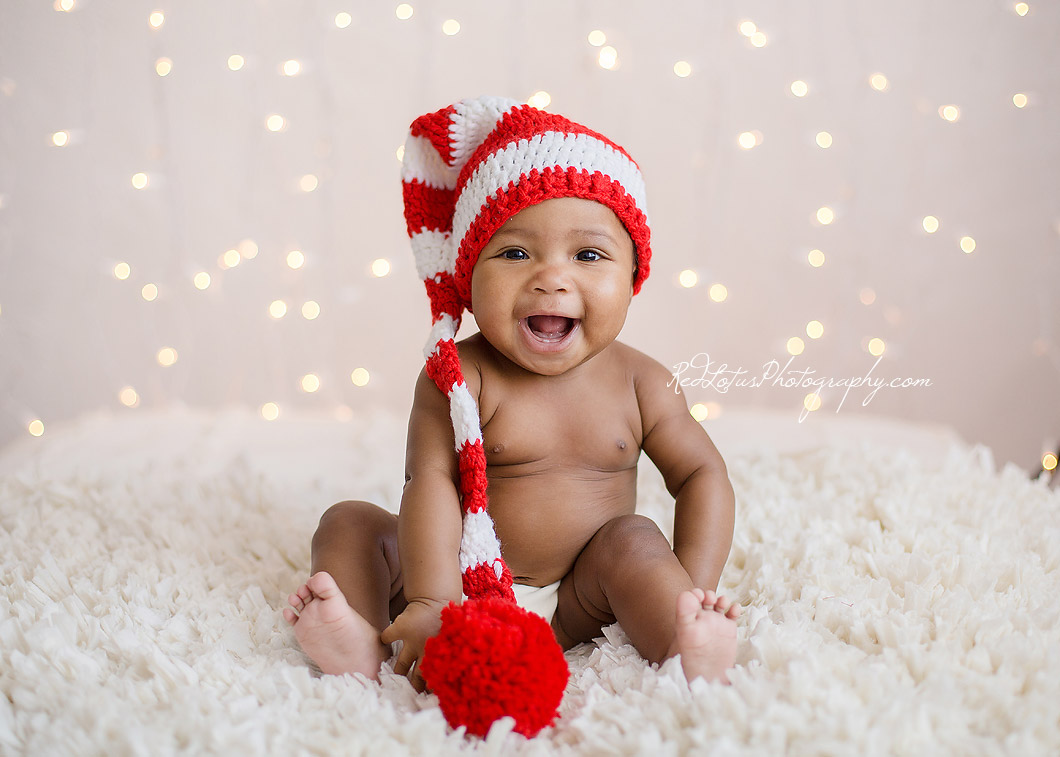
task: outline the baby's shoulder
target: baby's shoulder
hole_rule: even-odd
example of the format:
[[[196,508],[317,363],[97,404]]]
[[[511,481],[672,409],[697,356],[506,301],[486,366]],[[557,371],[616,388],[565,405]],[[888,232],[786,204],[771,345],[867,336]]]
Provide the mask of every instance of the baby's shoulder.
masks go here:
[[[662,378],[666,382],[672,377],[672,373],[658,361],[646,354],[626,344],[616,340],[610,347],[612,360],[625,370],[636,386],[645,382],[653,384]]]

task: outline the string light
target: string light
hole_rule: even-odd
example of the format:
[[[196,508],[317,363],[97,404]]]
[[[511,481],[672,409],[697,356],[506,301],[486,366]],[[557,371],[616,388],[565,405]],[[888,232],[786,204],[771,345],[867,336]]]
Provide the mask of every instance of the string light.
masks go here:
[[[291,60],[285,61],[282,67],[282,71],[285,76],[292,77],[298,75],[301,71],[301,65],[299,61],[291,59]]]
[[[949,122],[956,122],[960,116],[960,111],[958,107],[954,105],[946,105],[939,108],[939,115],[945,120]]]
[[[43,435],[44,431],[44,423],[39,419],[33,419],[27,425],[27,429],[29,433],[35,437],[39,437]]]
[[[390,272],[391,266],[388,260],[384,258],[380,258],[373,261],[371,265],[371,271],[374,276],[380,278],[387,276]]]
[[[686,61],[681,60],[676,62],[673,67],[673,70],[676,75],[681,78],[686,78],[692,74],[692,66]]]
[[[280,132],[286,128],[287,123],[283,116],[276,114],[270,114],[266,120],[266,128],[271,132]]]
[[[757,131],[747,131],[741,133],[738,137],[738,143],[740,147],[746,150],[749,150],[762,143],[762,134]]]
[[[459,22],[454,19],[447,19],[442,25],[442,30],[445,35],[450,36],[454,36],[459,33],[461,27]]]
[[[308,393],[315,393],[320,387],[320,382],[319,377],[314,374],[306,374],[301,378],[300,383],[302,390]]]
[[[228,269],[236,267],[240,263],[242,259],[239,252],[234,249],[229,249],[220,256],[219,265],[222,269]]]
[[[1042,457],[1042,469],[1048,471],[1052,471],[1056,469],[1058,463],[1058,459],[1056,455],[1050,452],[1046,452]]]
[[[822,403],[819,395],[815,393],[811,393],[804,396],[803,405],[806,410],[813,412],[817,410],[821,407]]]
[[[531,106],[540,109],[545,109],[551,104],[551,96],[547,91],[541,90],[534,93],[526,102]]]
[[[800,355],[804,351],[805,345],[804,341],[799,336],[793,336],[787,340],[786,349],[788,353],[794,356]]]
[[[816,144],[823,149],[827,149],[831,147],[833,143],[833,139],[829,132],[821,131],[815,137]]]
[[[245,59],[242,55],[236,54],[231,54],[227,60],[227,67],[232,71],[239,71],[245,66]]]
[[[395,153],[397,158],[398,162],[403,162],[403,160],[405,149],[404,145],[402,143],[397,149]]]
[[[829,225],[834,221],[835,215],[833,210],[826,206],[825,206],[818,209],[816,213],[816,218],[819,223],[823,225]]]
[[[698,422],[702,422],[709,417],[709,410],[704,404],[696,403],[691,406],[690,411],[691,416]]]
[[[286,261],[287,265],[292,269],[296,270],[302,267],[305,262],[305,255],[299,250],[293,250],[287,254]]]
[[[963,252],[970,255],[976,248],[976,242],[971,236],[963,236],[960,241],[960,246]]]
[[[140,172],[135,174],[131,178],[131,183],[134,188],[141,190],[147,187],[149,183],[149,176],[145,173]]]
[[[310,193],[316,190],[319,185],[319,180],[314,174],[305,174],[299,181],[299,186],[302,191],[306,193]]]
[[[712,300],[719,303],[725,301],[727,298],[727,289],[723,284],[715,283],[709,288],[708,293]]]
[[[244,259],[250,260],[255,258],[257,256],[259,249],[257,244],[253,240],[245,239],[239,243],[238,247],[239,255]]]
[[[119,401],[128,408],[136,408],[140,403],[140,397],[133,387],[129,386],[124,386],[119,393]]]
[[[790,86],[790,90],[795,96],[800,98],[806,96],[808,92],[808,85],[803,80],[795,80]]]
[[[930,234],[935,233],[939,227],[939,221],[936,217],[929,215],[924,217],[922,224],[925,231]]]
[[[886,346],[883,340],[879,338],[873,338],[869,340],[867,347],[868,352],[874,356],[880,356],[885,352]]]
[[[1019,2],[1014,5],[1014,9],[1016,13],[1020,16],[1026,16],[1029,10],[1029,5],[1024,2]]]
[[[825,255],[820,249],[812,249],[807,255],[807,259],[810,265],[816,268],[821,267],[825,261]]]
[[[587,36],[587,40],[589,44],[595,47],[599,47],[604,45],[606,41],[606,36],[603,31],[598,29],[590,31]]]
[[[53,145],[60,147],[65,146],[69,144],[70,136],[69,132],[65,131],[59,131],[52,134],[51,139]]]
[[[1018,93],[1012,96],[1012,101],[1015,107],[1022,109],[1028,104],[1028,98],[1026,94]]]
[[[600,49],[598,57],[598,65],[607,70],[612,70],[617,66],[618,60],[617,50],[611,46],[605,46]]]
[[[318,303],[314,301],[307,301],[302,305],[301,312],[303,316],[306,320],[314,320],[320,315],[320,307]]]
[[[54,9],[59,12],[72,12],[75,5],[74,0],[55,0]]]
[[[686,269],[679,272],[678,280],[681,287],[688,288],[692,288],[698,283],[698,276],[694,270]]]
[[[396,17],[400,20],[407,20],[413,16],[414,10],[412,6],[406,3],[402,3],[396,7],[395,12]]]
[[[334,22],[337,28],[342,29],[349,27],[352,22],[352,16],[346,12],[341,12],[336,15]]]
[[[873,304],[876,299],[876,292],[871,288],[865,287],[860,290],[859,295],[859,299],[862,304],[868,306]]]
[[[165,57],[157,59],[155,66],[156,73],[161,77],[165,77],[171,72],[173,65],[172,60]]]
[[[887,91],[889,88],[889,82],[886,76],[881,73],[875,73],[870,76],[869,82],[871,87],[875,90],[881,92]]]
[[[351,374],[351,381],[355,386],[362,387],[368,384],[370,379],[369,372],[365,369],[360,367],[353,370]]]
[[[750,36],[750,42],[754,47],[759,48],[766,46],[767,42],[767,38],[765,34],[760,31],[757,31]]]
[[[276,300],[269,304],[268,312],[271,317],[278,320],[282,318],[286,315],[287,309],[286,303],[281,300]]]
[[[164,23],[165,19],[164,12],[156,10],[149,15],[149,24],[152,28],[157,29],[161,27]]]
[[[205,290],[210,286],[211,278],[207,272],[202,271],[195,274],[193,278],[193,283],[196,288],[200,290]]]
[[[711,401],[706,403],[706,408],[708,412],[708,417],[717,419],[722,415],[722,407],[719,403]]]
[[[158,289],[156,285],[152,283],[148,283],[143,286],[141,290],[141,295],[144,300],[150,302],[155,300],[158,295]]]
[[[818,339],[823,335],[824,329],[820,321],[816,320],[811,320],[806,327],[806,332],[809,337],[813,339]]]
[[[742,21],[739,26],[739,30],[742,35],[749,38],[755,34],[757,30],[756,25],[750,21]]]
[[[279,417],[280,409],[276,403],[272,402],[267,402],[261,406],[260,411],[263,418],[268,421],[274,421]]]
[[[161,348],[156,355],[157,362],[164,367],[169,367],[175,364],[178,359],[178,352],[173,348],[169,347]]]
[[[128,263],[120,262],[113,267],[113,274],[117,279],[122,280],[128,279],[131,273],[131,269]]]

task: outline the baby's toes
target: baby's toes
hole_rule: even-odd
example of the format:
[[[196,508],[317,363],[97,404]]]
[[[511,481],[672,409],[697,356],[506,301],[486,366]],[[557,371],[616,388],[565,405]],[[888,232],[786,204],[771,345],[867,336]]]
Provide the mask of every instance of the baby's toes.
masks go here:
[[[714,605],[714,610],[722,614],[726,614],[732,606],[732,602],[725,596],[719,596]]]
[[[692,624],[696,621],[697,615],[702,606],[701,601],[692,591],[684,591],[677,597],[676,614],[676,620],[679,625],[688,625]]]
[[[294,625],[298,621],[298,616],[291,609],[285,608],[282,613],[284,618],[290,625]]]
[[[726,617],[735,620],[741,616],[742,612],[742,606],[734,602],[726,613]]]

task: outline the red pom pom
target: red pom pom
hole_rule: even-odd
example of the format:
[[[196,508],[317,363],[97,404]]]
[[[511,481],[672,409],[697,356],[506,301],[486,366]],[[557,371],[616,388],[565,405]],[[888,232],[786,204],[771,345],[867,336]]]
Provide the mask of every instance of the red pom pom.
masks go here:
[[[427,640],[420,668],[428,686],[438,697],[442,712],[451,727],[466,726],[468,733],[484,737],[495,720],[509,715],[515,719],[515,731],[530,738],[554,721],[569,676],[567,663],[549,625],[541,616],[531,613],[509,601],[490,597],[485,599],[470,599],[459,605],[452,603],[441,612],[442,624],[439,634]]]

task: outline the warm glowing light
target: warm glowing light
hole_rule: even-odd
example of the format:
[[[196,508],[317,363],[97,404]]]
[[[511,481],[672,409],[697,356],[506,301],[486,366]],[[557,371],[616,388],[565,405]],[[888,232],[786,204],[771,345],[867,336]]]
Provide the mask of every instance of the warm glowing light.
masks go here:
[[[373,261],[371,265],[371,271],[373,275],[380,278],[387,276],[390,272],[391,266],[388,260],[384,258],[380,258]]]
[[[887,77],[881,73],[875,73],[870,76],[869,82],[871,87],[876,90],[881,92],[886,91],[889,87],[889,83]]]
[[[120,262],[114,265],[113,274],[117,279],[122,280],[128,279],[131,273],[131,269],[128,263]]]
[[[816,134],[815,140],[818,146],[824,149],[828,149],[832,146],[833,140],[832,136],[827,131],[823,131]]]
[[[800,355],[804,351],[805,345],[804,340],[797,336],[795,336],[788,339],[786,345],[786,349],[788,353],[794,356]]]
[[[269,304],[269,313],[272,318],[277,319],[284,317],[287,311],[286,303],[281,300],[276,300]]]
[[[702,422],[709,417],[709,411],[706,405],[699,403],[694,403],[690,409],[690,413],[697,422]]]
[[[238,265],[242,259],[239,252],[234,249],[228,249],[221,257],[221,268],[232,268]]]
[[[795,80],[790,86],[791,92],[797,97],[803,97],[807,95],[808,91],[808,87],[807,83],[801,80]]]
[[[252,240],[248,239],[243,239],[238,246],[238,250],[241,257],[248,260],[253,259],[257,256],[259,249],[256,243]]]
[[[275,403],[271,402],[267,402],[261,406],[260,411],[263,418],[268,421],[276,420],[279,416],[280,412],[279,406]]]
[[[242,55],[236,54],[228,56],[227,63],[228,68],[232,71],[237,71],[243,68],[245,64],[245,59]]]
[[[129,386],[124,386],[119,393],[119,401],[124,405],[131,408],[137,407],[140,402],[140,397],[133,387]]]
[[[140,172],[135,174],[131,178],[131,183],[134,188],[141,190],[147,187],[149,182],[148,174]]]
[[[165,18],[163,11],[153,11],[149,17],[149,24],[151,27],[156,29],[161,27],[164,24]]]
[[[878,338],[873,338],[869,340],[867,347],[868,352],[874,356],[879,356],[884,353],[886,346],[883,340]]]
[[[818,339],[823,335],[824,329],[820,321],[812,320],[806,325],[806,332],[809,337],[813,339]]]
[[[589,44],[595,47],[599,47],[605,44],[606,40],[606,36],[604,32],[597,29],[590,32],[587,37]]]
[[[315,175],[309,174],[305,174],[299,181],[299,186],[302,191],[308,193],[315,191],[319,185],[319,180]]]
[[[605,46],[601,48],[598,57],[598,64],[605,69],[610,70],[616,67],[618,60],[617,50],[611,46]]]
[[[696,272],[686,268],[679,273],[678,280],[681,287],[688,288],[694,287],[698,281],[698,276]]]
[[[765,34],[759,31],[758,31],[753,34],[750,37],[751,44],[757,48],[763,48],[767,43],[767,38]]]
[[[876,292],[871,288],[866,287],[860,290],[859,295],[859,299],[861,303],[867,306],[873,304],[876,299]]]
[[[163,77],[167,76],[171,71],[173,66],[171,59],[163,57],[157,60],[155,66],[156,73],[160,76]]]
[[[152,283],[148,283],[143,286],[141,290],[141,295],[144,300],[150,302],[155,300],[158,295],[158,287]]]
[[[1056,469],[1058,462],[1057,456],[1050,452],[1044,454],[1042,458],[1042,468],[1048,471],[1052,471]]]
[[[960,239],[960,246],[963,252],[970,255],[976,248],[976,241],[971,237],[965,236]]]
[[[288,253],[286,260],[287,265],[292,269],[299,269],[304,265],[305,257],[303,253],[299,250],[293,250]]]
[[[302,305],[301,312],[303,317],[307,320],[314,320],[320,315],[320,307],[318,303],[314,301],[307,301]]]
[[[34,419],[27,424],[27,429],[31,435],[38,437],[42,436],[44,432],[44,423],[39,419]]]
[[[958,120],[960,116],[960,112],[958,107],[954,105],[947,105],[940,107],[939,112],[941,117],[945,120],[950,122],[954,122]]]
[[[414,10],[412,6],[406,3],[402,3],[396,7],[395,14],[399,20],[406,20],[412,17],[414,13]]]
[[[1028,98],[1026,94],[1018,93],[1013,96],[1012,101],[1015,107],[1022,109],[1028,104]]]
[[[334,22],[337,28],[344,29],[350,26],[352,22],[352,15],[346,12],[341,12],[336,15]]]
[[[399,162],[403,162],[403,160],[405,149],[404,145],[400,145],[396,151],[396,157]]]
[[[74,0],[57,0],[54,6],[55,10],[61,12],[71,12],[75,6]]]
[[[533,107],[540,109],[544,109],[548,107],[551,102],[551,95],[547,92],[542,90],[535,92],[526,102]]]
[[[825,255],[820,249],[812,249],[807,255],[807,259],[810,265],[816,268],[822,266],[825,261]]]
[[[803,405],[805,409],[812,412],[818,410],[821,406],[820,396],[815,393],[809,393],[804,398]]]
[[[299,61],[295,60],[289,60],[284,62],[282,69],[284,75],[291,77],[298,75],[301,71],[301,65]]]
[[[69,142],[70,136],[68,132],[64,131],[60,131],[53,133],[51,138],[54,145],[59,147],[66,146]]]
[[[286,126],[286,121],[283,116],[276,114],[270,114],[266,120],[266,128],[272,132],[281,132]]]
[[[193,282],[195,287],[200,290],[205,290],[210,286],[211,278],[207,272],[197,272],[193,278]]]
[[[817,221],[823,225],[828,225],[832,223],[835,217],[834,212],[826,206],[819,209],[816,214]]]
[[[448,36],[453,36],[459,33],[461,27],[459,22],[454,19],[447,19],[442,25],[442,32]]]
[[[1021,17],[1026,15],[1029,11],[1029,5],[1024,2],[1019,2],[1014,5],[1014,9],[1017,14]]]
[[[307,374],[302,377],[300,383],[302,390],[308,393],[315,393],[320,387],[320,382],[319,377],[314,374]]]
[[[756,25],[750,21],[743,21],[739,26],[739,32],[746,37],[750,37],[756,33],[757,29]]]
[[[708,292],[711,299],[716,302],[724,302],[727,298],[727,288],[723,285],[719,283],[715,283],[709,288]]]
[[[757,135],[753,132],[742,132],[738,138],[738,142],[741,148],[748,150],[756,146],[759,142]]]
[[[929,215],[924,217],[922,223],[924,230],[928,233],[935,233],[939,227],[939,221],[936,217]]]
[[[178,359],[177,351],[173,348],[169,347],[164,347],[158,351],[156,357],[157,361],[161,366],[166,367],[174,365]]]
[[[353,384],[359,387],[362,387],[368,384],[370,379],[369,372],[363,368],[355,368],[351,374],[351,380]]]
[[[681,60],[676,62],[673,67],[673,70],[676,75],[681,78],[685,78],[691,75],[692,71],[691,64],[686,61]]]

